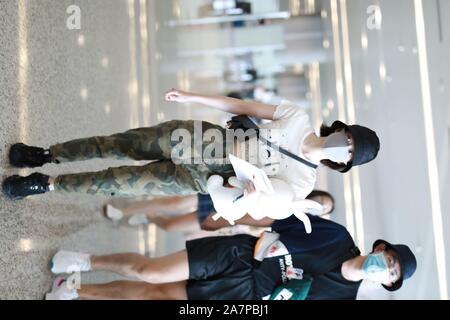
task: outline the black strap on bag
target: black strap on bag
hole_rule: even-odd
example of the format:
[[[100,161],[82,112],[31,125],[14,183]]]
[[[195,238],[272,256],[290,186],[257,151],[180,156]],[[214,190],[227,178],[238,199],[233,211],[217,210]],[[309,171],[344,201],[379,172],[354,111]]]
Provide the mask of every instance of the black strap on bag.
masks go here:
[[[287,155],[287,156],[304,164],[314,169],[317,169],[318,166],[298,156],[293,154],[287,150],[274,144],[262,137],[259,137],[259,139],[265,143],[270,147],[276,150],[277,150],[283,154]]]
[[[227,128],[235,130],[241,129],[245,131],[249,129],[255,129],[257,136],[262,142],[266,144],[273,149],[277,150],[281,153],[305,165],[314,169],[317,169],[318,166],[302,158],[279,146],[264,138],[259,135],[259,128],[248,116],[244,115],[239,115],[231,118],[231,120],[227,122]]]

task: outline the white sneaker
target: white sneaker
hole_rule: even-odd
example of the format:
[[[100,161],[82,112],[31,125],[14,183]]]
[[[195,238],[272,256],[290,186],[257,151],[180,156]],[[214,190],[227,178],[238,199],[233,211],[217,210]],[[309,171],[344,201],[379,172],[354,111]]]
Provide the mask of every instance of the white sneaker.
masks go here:
[[[123,217],[124,216],[122,210],[119,209],[115,207],[110,204],[107,204],[104,208],[104,212],[106,217],[114,221],[120,221]]]
[[[78,294],[75,288],[70,288],[67,284],[67,280],[62,277],[57,277],[54,282],[52,288],[51,292],[47,293],[45,297],[45,300],[73,300],[78,298]]]
[[[64,273],[83,272],[90,271],[91,267],[90,258],[90,254],[75,252],[60,250],[55,255],[52,260],[52,266],[51,271],[56,274]]]
[[[144,214],[134,214],[136,215],[132,215],[128,220],[129,225],[135,226],[149,224],[150,222],[146,215]]]

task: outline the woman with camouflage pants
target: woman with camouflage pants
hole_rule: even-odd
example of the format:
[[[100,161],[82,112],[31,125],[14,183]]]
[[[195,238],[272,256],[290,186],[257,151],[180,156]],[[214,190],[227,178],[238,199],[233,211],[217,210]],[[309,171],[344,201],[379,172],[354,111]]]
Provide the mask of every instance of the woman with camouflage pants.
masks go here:
[[[191,154],[203,154],[204,148],[213,142],[209,141],[194,145],[194,121],[186,121],[172,120],[152,127],[135,129],[109,136],[101,136],[74,140],[50,146],[48,150],[19,144],[13,145],[10,151],[11,163],[33,167],[49,162],[60,163],[100,158],[108,158],[122,160],[156,160],[142,166],[124,166],[106,169],[102,171],[61,175],[53,179],[39,173],[24,178],[13,176],[4,181],[4,187],[14,181],[21,181],[22,190],[15,191],[11,188],[8,193],[15,199],[19,199],[34,192],[39,193],[54,190],[58,192],[71,192],[94,195],[100,194],[105,195],[126,197],[146,195],[186,195],[200,193],[207,194],[206,181],[211,174],[218,174],[227,177],[233,174],[233,170],[230,164],[208,163],[204,161],[196,164],[188,163],[179,163],[173,158],[172,151],[179,142],[171,139],[173,131],[186,129],[191,134],[192,144],[197,150],[192,150]],[[203,134],[207,130],[214,129],[224,134],[225,128],[206,122],[199,122]],[[25,181],[30,181],[31,185],[25,185]],[[224,147],[225,143],[217,147]]]
[[[34,173],[26,177],[16,175],[6,178],[3,183],[3,192],[12,199],[21,199],[27,196],[53,191],[96,195],[100,194],[113,196],[168,195],[187,195],[199,193],[208,193],[206,186],[207,180],[211,175],[218,174],[225,178],[234,175],[233,169],[226,156],[234,149],[234,134],[231,143],[225,128],[203,121],[182,121],[174,120],[146,128],[138,128],[110,136],[79,139],[51,146],[48,150],[19,143],[12,146],[9,155],[10,163],[17,167],[37,167],[49,163],[58,163],[99,158],[110,158],[154,161],[144,166],[124,166],[95,172],[61,175],[54,178],[38,173]],[[229,113],[242,114],[257,118],[274,120],[263,129],[274,134],[280,131],[280,145],[306,158],[315,165],[322,164],[340,172],[347,172],[352,166],[369,162],[376,157],[379,147],[379,139],[371,129],[356,125],[349,126],[337,120],[331,127],[322,126],[320,136],[316,135],[310,124],[309,118],[306,113],[296,106],[286,101],[277,106],[225,97],[201,95],[172,89],[166,95],[166,100],[183,103],[188,102],[203,104]],[[293,187],[297,199],[304,199],[313,189],[316,177],[316,169],[299,164],[292,160],[281,155],[281,170],[274,175],[287,182]],[[253,183],[248,183],[245,189],[247,194],[256,191]],[[269,161],[274,163],[276,152]],[[288,129],[286,134],[282,134],[284,129]],[[179,145],[186,146],[179,150]],[[268,166],[264,162],[261,167]]]

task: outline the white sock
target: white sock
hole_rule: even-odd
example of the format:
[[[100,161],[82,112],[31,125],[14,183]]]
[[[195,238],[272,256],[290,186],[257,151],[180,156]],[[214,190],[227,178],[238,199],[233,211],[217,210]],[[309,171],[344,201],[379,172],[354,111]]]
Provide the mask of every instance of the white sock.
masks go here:
[[[66,273],[81,272],[86,272],[91,270],[91,263],[90,259],[91,255],[86,253],[72,252],[71,251],[59,250],[55,255],[52,260],[52,266],[51,271],[56,274]]]
[[[134,215],[133,215],[129,218],[128,223],[133,226],[149,224],[150,221],[149,220],[145,214],[136,214]]]
[[[56,178],[52,177],[49,177],[48,183],[49,185],[48,187],[50,192],[55,190],[55,186],[54,186]]]
[[[106,207],[106,213],[107,217],[113,220],[117,220],[117,221],[122,219],[124,215],[122,210],[119,209],[111,205],[112,204],[107,204]]]

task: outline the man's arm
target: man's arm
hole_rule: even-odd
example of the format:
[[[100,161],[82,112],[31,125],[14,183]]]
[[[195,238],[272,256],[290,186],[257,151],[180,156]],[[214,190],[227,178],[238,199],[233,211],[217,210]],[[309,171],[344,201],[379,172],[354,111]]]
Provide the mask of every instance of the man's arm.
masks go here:
[[[172,89],[165,96],[166,101],[173,101],[181,103],[190,102],[206,105],[222,111],[237,114],[242,114],[263,119],[273,120],[273,115],[277,106],[260,103],[252,100],[251,102],[224,96],[212,96],[193,93]]]
[[[237,224],[253,226],[260,227],[271,227],[275,220],[267,217],[265,217],[259,220],[257,220],[253,218],[248,214],[245,215],[245,216],[240,219],[239,218],[236,222]]]
[[[246,225],[258,227],[269,227],[273,224],[275,220],[270,218],[266,217],[260,220],[255,220],[248,214],[241,218],[235,221],[236,224],[242,225]],[[212,215],[214,214],[210,214],[204,221],[201,225],[201,229],[211,231],[217,230],[221,228],[231,226],[226,219],[220,218],[216,221],[212,220]]]

